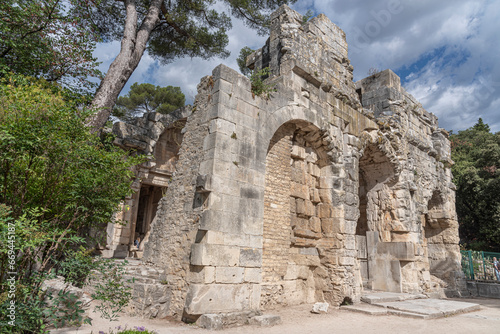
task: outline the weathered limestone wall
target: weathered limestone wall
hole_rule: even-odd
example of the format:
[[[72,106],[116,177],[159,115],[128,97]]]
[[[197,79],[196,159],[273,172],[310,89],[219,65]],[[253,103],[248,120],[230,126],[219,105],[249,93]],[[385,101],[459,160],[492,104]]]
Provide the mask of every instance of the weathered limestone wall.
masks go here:
[[[439,291],[440,289],[452,295],[460,291],[465,292],[464,283],[460,269],[460,256],[458,242],[458,226],[455,210],[455,187],[451,181],[451,152],[446,131],[437,127],[437,118],[423,109],[419,103],[401,87],[399,78],[389,69],[355,83],[357,90],[367,114],[375,118],[379,126],[378,134],[372,133],[373,141],[376,137],[386,139],[392,144],[382,150],[394,165],[395,176],[383,195],[376,198],[374,209],[366,209],[369,215],[381,211],[386,212],[378,221],[385,225],[384,220],[388,222],[389,226],[376,229],[381,233],[379,241],[404,243],[406,251],[399,255],[402,262],[401,271],[401,291]],[[413,256],[407,252],[413,247]]]
[[[179,150],[183,135],[181,131],[184,126],[186,117],[191,114],[191,107],[185,107],[167,115],[155,113],[146,113],[143,117],[137,118],[128,123],[118,122],[113,125],[114,143],[124,149],[149,157],[149,161],[135,167],[134,171],[136,176],[131,187],[134,193],[129,197],[124,199],[121,211],[116,214],[115,219],[124,223],[120,224],[107,224],[107,243],[106,248],[103,252],[103,256],[107,257],[124,258],[128,256],[141,257],[145,242],[149,239],[150,233],[149,225],[156,212],[158,192],[162,192],[168,186],[169,180],[174,172]],[[133,246],[133,242],[137,239],[136,230],[137,219],[141,212],[145,214],[145,225],[143,229],[147,232],[141,234],[143,239],[139,248]],[[145,208],[141,203],[141,189],[144,184],[155,187],[153,191],[154,195],[150,197],[150,204]]]
[[[250,80],[222,64],[200,83],[196,100],[181,131],[182,139],[174,172],[153,223],[149,240],[144,247],[146,261],[163,273],[169,288],[167,314],[193,320],[203,314],[255,314],[261,309],[273,306],[325,301],[338,306],[346,297],[357,302],[363,289],[371,288],[388,291],[426,293],[431,295],[456,294],[466,287],[461,279],[457,224],[454,206],[454,187],[451,181],[450,147],[446,132],[438,127],[436,117],[424,110],[418,102],[401,87],[399,78],[389,69],[354,84],[344,33],[322,14],[302,25],[302,16],[283,5],[271,17],[271,35],[265,46],[249,57],[247,64],[255,69],[270,66],[270,77],[265,80],[276,88],[269,98],[254,96]],[[143,146],[143,137],[120,136],[122,145],[132,145],[151,154],[163,130],[154,133],[155,141]],[[146,137],[145,123],[134,132]]]
[[[291,176],[290,161],[292,125],[288,125],[279,129],[271,140],[266,159],[266,185],[264,197],[263,245],[262,266],[262,279],[263,283],[261,305],[265,306],[284,302],[290,291],[283,291],[284,287],[281,283],[287,273],[289,254],[291,243],[290,219],[291,207],[296,205],[290,202],[290,188]],[[281,300],[276,300],[278,295]]]
[[[326,236],[334,225],[332,215],[333,209],[326,200],[327,195],[319,196],[322,190],[327,194],[328,189],[320,189],[321,177],[320,161],[315,149],[308,144],[305,138],[311,139],[318,135],[318,131],[305,132],[301,128],[301,124],[287,123],[278,129],[271,140],[266,160],[266,186],[264,198],[264,220],[262,273],[263,271],[261,308],[268,308],[274,305],[294,305],[323,299],[323,290],[327,290],[326,285],[327,271],[321,267],[319,253],[317,247],[322,241],[322,220]]]
[[[181,130],[184,134],[175,171],[169,183],[166,195],[160,202],[158,211],[151,228],[151,237],[145,247],[144,258],[147,263],[151,263],[155,266],[164,269],[163,278],[171,289],[170,309],[167,315],[181,317],[188,287],[188,280],[191,274],[196,274],[196,268],[190,267],[190,245],[194,243],[197,237],[200,216],[205,203],[203,194],[197,191],[197,180],[199,173],[200,164],[206,159],[203,148],[203,141],[209,131],[208,125],[204,119],[210,86],[208,78],[203,78],[198,87],[198,94],[192,108],[190,107],[191,114],[187,117],[186,126]]]

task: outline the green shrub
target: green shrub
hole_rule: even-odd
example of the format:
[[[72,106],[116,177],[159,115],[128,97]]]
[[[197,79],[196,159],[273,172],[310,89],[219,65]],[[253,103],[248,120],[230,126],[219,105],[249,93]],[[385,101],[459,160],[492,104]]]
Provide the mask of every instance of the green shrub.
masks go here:
[[[94,271],[90,278],[95,291],[92,295],[92,299],[100,301],[100,305],[96,306],[96,310],[99,311],[102,317],[112,321],[117,320],[119,313],[123,311],[125,307],[128,303],[131,297],[131,290],[130,283],[133,283],[133,279],[131,280],[124,281],[123,277],[125,273],[125,267],[128,261],[116,262],[110,259],[101,259],[101,261],[97,262],[96,271]]]
[[[270,93],[276,91],[273,85],[265,83],[264,79],[268,77],[270,73],[269,66],[258,71],[253,71],[250,77],[252,94],[266,98],[270,98]]]
[[[66,282],[70,283],[77,287],[82,288],[85,282],[85,280],[91,271],[96,269],[97,265],[96,261],[91,255],[93,249],[87,250],[81,245],[78,251],[72,250],[66,250],[64,254],[64,260],[59,263],[57,271],[59,275],[64,277]]]
[[[50,297],[41,288],[43,281],[58,269],[71,283],[81,286],[94,264],[87,251],[77,248],[86,241],[83,237],[90,228],[98,228],[111,221],[113,213],[117,211],[120,201],[130,193],[131,173],[130,167],[141,162],[141,158],[128,156],[121,150],[112,145],[112,138],[102,139],[90,133],[84,122],[90,113],[82,106],[83,98],[72,92],[46,82],[18,76],[4,76],[0,81],[0,243],[0,249],[0,332],[5,333],[40,333],[45,331],[45,322],[60,324],[81,320],[81,307],[71,294],[64,292]],[[7,307],[12,300],[16,305],[15,327],[10,325]],[[7,279],[12,277],[16,284],[9,286]]]

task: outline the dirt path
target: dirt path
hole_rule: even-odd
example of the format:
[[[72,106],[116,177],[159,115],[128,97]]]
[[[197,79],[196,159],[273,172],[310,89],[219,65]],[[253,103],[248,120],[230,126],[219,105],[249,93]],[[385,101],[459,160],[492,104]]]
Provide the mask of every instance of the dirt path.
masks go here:
[[[445,318],[428,320],[414,319],[395,316],[373,316],[356,313],[340,309],[331,309],[328,314],[310,314],[311,305],[304,305],[273,310],[265,313],[281,315],[282,325],[266,328],[251,326],[246,326],[217,331],[219,333],[297,334],[312,333],[316,334],[327,333],[360,333],[364,334],[377,333],[413,333],[438,334],[485,333],[489,334],[500,333],[500,299],[455,299],[461,301],[481,304],[481,310],[474,312]],[[107,332],[119,325],[128,327],[143,326],[148,329],[155,330],[160,334],[195,333],[209,333],[209,331],[179,322],[134,318],[122,316],[118,322],[111,323],[101,319],[94,318],[93,326],[84,326],[80,329],[69,328],[52,331],[52,333],[63,334],[87,334],[92,333],[96,334],[100,331]]]

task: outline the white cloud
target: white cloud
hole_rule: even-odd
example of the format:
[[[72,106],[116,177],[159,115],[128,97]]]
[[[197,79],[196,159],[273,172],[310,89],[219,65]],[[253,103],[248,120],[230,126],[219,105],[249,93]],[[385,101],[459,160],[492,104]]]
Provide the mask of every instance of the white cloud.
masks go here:
[[[500,2],[487,0],[424,0],[420,1],[400,0],[375,0],[371,2],[314,0],[312,2],[315,8],[323,12],[346,32],[348,43],[350,47],[349,54],[356,80],[363,78],[371,67],[382,69],[390,68],[403,76],[402,80],[407,90],[421,100],[425,108],[439,117],[440,125],[448,129],[460,130],[472,126],[480,116],[495,131],[500,131],[500,115],[497,104],[500,97],[500,66],[497,58],[500,53],[500,45],[498,41]],[[499,85],[494,84],[495,78]]]
[[[488,0],[374,0],[370,1],[304,0],[297,3],[292,7],[302,13],[312,8],[316,14],[324,13],[346,33],[349,46],[349,56],[353,65],[356,80],[363,78],[371,67],[382,69],[390,68],[401,74],[407,90],[421,100],[427,110],[436,114],[440,119],[440,126],[456,130],[471,127],[480,116],[496,131],[500,131],[500,115],[498,111],[500,96],[500,63],[496,59],[500,53],[500,45],[498,41],[500,1]],[[222,63],[237,70],[236,57],[243,46],[257,48],[263,45],[267,37],[258,36],[254,31],[245,27],[242,21],[233,19],[233,29],[228,33],[231,56],[226,59],[217,58],[210,60],[182,58],[169,65],[161,65],[148,56],[144,56],[124,91],[134,82],[149,82],[155,84],[180,86],[191,103],[196,92],[196,87],[201,77],[210,74],[214,67]],[[119,50],[119,43],[115,42],[108,45],[100,45],[96,53],[106,69]]]
[[[222,63],[234,69],[239,70],[235,59],[238,57],[240,49],[246,46],[256,49],[261,47],[265,42],[268,36],[258,36],[255,31],[246,27],[241,20],[233,19],[233,28],[228,32],[229,42],[227,48],[231,54],[228,58],[215,58],[208,60],[197,58],[181,58],[169,64],[163,65],[145,53],[136,69],[122,91],[121,95],[126,94],[129,90],[130,86],[135,82],[145,82],[163,86],[171,85],[180,87],[186,96],[187,103],[192,103],[197,92],[196,87],[202,77],[211,74],[213,69],[217,66]],[[99,60],[103,62],[100,67],[101,71],[106,72],[109,66],[120,50],[120,42],[115,42],[99,44],[94,54]],[[219,10],[226,10],[221,4],[215,4]]]

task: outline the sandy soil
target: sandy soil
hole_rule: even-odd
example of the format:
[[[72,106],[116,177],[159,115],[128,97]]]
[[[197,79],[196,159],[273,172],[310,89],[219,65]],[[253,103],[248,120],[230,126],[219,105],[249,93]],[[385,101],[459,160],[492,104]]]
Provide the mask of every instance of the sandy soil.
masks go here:
[[[245,326],[218,331],[216,333],[257,333],[261,334],[330,333],[360,333],[364,334],[375,333],[414,333],[437,334],[486,333],[491,334],[500,332],[500,299],[492,299],[477,298],[473,299],[455,299],[461,301],[481,304],[481,310],[445,318],[428,320],[416,319],[394,316],[371,316],[339,309],[330,309],[328,314],[310,314],[311,305],[304,305],[273,310],[265,313],[281,315],[282,325],[267,328],[252,326]],[[159,334],[194,333],[206,333],[210,331],[179,322],[165,320],[133,318],[124,315],[116,322],[111,322],[98,318],[96,314],[92,314],[93,320],[92,326],[87,325],[80,328],[68,328],[51,331],[52,333],[63,334],[85,334],[92,333],[96,334],[100,331],[106,332],[120,325],[126,325],[130,328],[136,326],[143,326],[151,330],[156,330]]]

